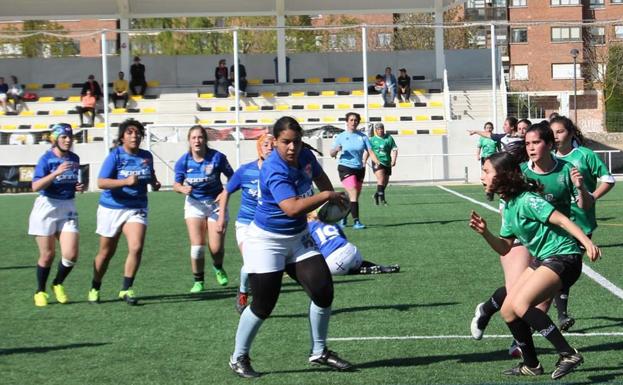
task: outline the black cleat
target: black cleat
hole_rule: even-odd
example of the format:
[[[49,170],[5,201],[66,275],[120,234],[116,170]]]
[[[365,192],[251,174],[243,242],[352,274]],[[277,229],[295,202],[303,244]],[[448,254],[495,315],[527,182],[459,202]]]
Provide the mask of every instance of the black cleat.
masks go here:
[[[362,266],[359,271],[359,274],[380,274],[381,272],[381,267],[378,265],[375,265],[371,266]]]
[[[340,371],[348,371],[354,369],[353,365],[347,361],[340,358],[336,353],[325,348],[323,352],[320,356],[309,356],[309,362],[313,364],[322,365],[327,366],[333,369]]]
[[[521,361],[518,365],[506,370],[502,372],[504,375],[515,376],[536,376],[544,374],[544,369],[539,362],[538,366],[533,368],[526,365]]]
[[[250,361],[249,355],[245,354],[237,358],[236,362],[229,361],[229,366],[235,374],[241,377],[246,378],[255,378],[260,376],[261,374],[255,371],[252,367]]]
[[[561,355],[556,365],[556,369],[551,373],[551,378],[555,380],[559,379],[566,375],[579,366],[584,362],[583,356],[575,349],[575,353],[571,354]]]
[[[566,332],[573,326],[575,322],[574,318],[567,315],[563,315],[561,318],[560,316],[558,320],[559,326],[559,328],[561,332]]]
[[[381,272],[382,273],[388,273],[386,274],[392,273],[396,273],[400,272],[400,266],[397,264],[391,264],[393,265],[384,266],[380,266]]]

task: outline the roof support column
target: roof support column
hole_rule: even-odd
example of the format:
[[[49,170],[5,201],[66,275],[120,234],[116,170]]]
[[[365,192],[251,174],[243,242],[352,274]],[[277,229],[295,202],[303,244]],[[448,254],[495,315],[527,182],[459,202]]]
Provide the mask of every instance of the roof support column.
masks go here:
[[[434,6],[435,6],[434,16],[435,22],[435,32],[434,36],[435,40],[435,79],[442,79],[445,66],[444,43],[444,29],[442,28],[443,24],[443,15],[444,11],[443,6],[443,0],[435,0]]]
[[[498,106],[497,97],[497,75],[496,77],[497,69],[497,63],[496,44],[497,40],[496,36],[495,25],[491,23],[490,27],[491,49],[491,59],[492,97],[492,113],[494,125],[494,128],[498,128],[498,111],[497,104]],[[500,132],[497,129],[496,132]]]
[[[277,65],[278,79],[275,80],[279,83],[287,83],[286,64],[286,45],[285,16],[285,0],[276,0],[276,14],[277,36]]]
[[[129,68],[130,70],[130,51],[129,32],[120,32],[120,69],[125,75],[125,79],[130,79]],[[120,19],[120,29],[124,31],[129,31],[130,25],[129,18],[125,17]]]

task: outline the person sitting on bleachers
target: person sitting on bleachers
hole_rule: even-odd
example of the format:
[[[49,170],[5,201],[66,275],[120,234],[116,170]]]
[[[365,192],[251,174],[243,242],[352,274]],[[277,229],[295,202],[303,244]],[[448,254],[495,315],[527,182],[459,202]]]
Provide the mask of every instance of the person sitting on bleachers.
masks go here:
[[[410,98],[411,90],[410,81],[410,77],[407,73],[405,68],[402,68],[399,70],[400,74],[397,80],[398,85],[397,89],[398,101],[401,102],[409,102]]]
[[[246,69],[244,65],[240,64],[238,65],[239,71],[239,90],[242,96],[246,96],[246,91],[248,83],[247,78]],[[228,90],[230,95],[235,95],[235,88],[234,86],[235,82],[235,78],[234,65],[231,65],[230,68],[229,80],[230,78]]]
[[[386,67],[384,77],[385,85],[382,91],[382,95],[384,103],[384,106],[394,102],[396,96],[397,86],[397,82],[395,76],[391,72],[391,67]]]
[[[90,112],[90,122],[89,127],[93,127],[94,125],[95,116],[96,112],[95,108],[97,101],[95,97],[92,93],[90,89],[87,89],[85,94],[81,98],[81,106],[77,106],[76,109],[78,112],[80,119],[80,125],[81,127],[85,126],[83,118],[85,113]]]
[[[118,74],[118,79],[114,81],[113,86],[112,101],[113,99],[113,107],[117,109],[117,101],[122,99],[124,110],[127,106],[128,100],[128,82],[124,78],[124,72],[120,71]]]
[[[142,64],[139,56],[134,56],[134,62],[130,68],[131,79],[130,82],[130,88],[134,96],[135,95],[145,95],[147,84],[145,75],[146,67]],[[137,86],[141,88],[138,92],[136,89]]]
[[[94,75],[92,74],[88,76],[88,79],[84,84],[81,90],[81,96],[85,96],[87,93],[87,91],[90,91],[92,96],[95,97],[96,101],[98,101],[103,95],[101,88],[99,84],[95,79]]]
[[[374,84],[370,85],[368,88],[368,93],[371,94],[380,94],[384,88],[385,86],[385,82],[383,76],[379,74],[377,74],[375,78],[375,80]]]
[[[7,96],[9,88],[8,89],[8,84],[5,83],[4,78],[5,77],[0,77],[0,104],[2,105],[3,111],[5,114],[7,111]]]
[[[215,78],[214,83],[214,96],[227,96],[228,92],[229,84],[228,70],[226,64],[226,59],[222,59],[218,61],[218,65],[215,69],[214,78]]]
[[[29,110],[23,98],[24,94],[24,89],[18,80],[16,76],[12,75],[10,78],[12,83],[9,86],[7,94],[7,101],[13,101],[13,107],[12,107],[14,111],[19,113],[18,104],[21,105],[24,110]]]

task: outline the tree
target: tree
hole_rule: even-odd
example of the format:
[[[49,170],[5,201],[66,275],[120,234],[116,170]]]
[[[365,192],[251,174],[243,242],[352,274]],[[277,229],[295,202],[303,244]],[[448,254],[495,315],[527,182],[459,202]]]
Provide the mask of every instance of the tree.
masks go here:
[[[16,56],[31,57],[55,57],[74,56],[79,54],[79,48],[71,38],[47,35],[42,33],[37,34],[17,39],[2,39],[0,43],[7,43],[18,46],[17,52],[21,51],[21,55],[16,53]],[[67,34],[63,26],[55,22],[43,20],[32,20],[28,21],[24,21],[20,28],[11,26],[2,30],[8,32],[18,34],[23,31],[33,32],[42,31],[50,31],[56,34]]]

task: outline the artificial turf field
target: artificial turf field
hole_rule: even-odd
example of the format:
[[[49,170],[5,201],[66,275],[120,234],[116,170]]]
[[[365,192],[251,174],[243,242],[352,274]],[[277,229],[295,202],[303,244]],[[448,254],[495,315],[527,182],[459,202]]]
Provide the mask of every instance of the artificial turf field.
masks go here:
[[[437,187],[410,187],[390,186],[387,193],[388,207],[373,206],[372,188],[363,191],[361,215],[368,228],[360,231],[345,229],[350,241],[357,245],[366,259],[381,263],[400,263],[400,274],[336,277],[329,347],[357,365],[358,372],[337,373],[309,365],[308,298],[290,279],[284,279],[283,291],[272,317],[264,323],[251,352],[254,368],[265,374],[258,379],[246,380],[235,377],[226,364],[232,350],[238,315],[234,308],[241,258],[235,243],[233,220],[227,234],[225,267],[230,277],[230,286],[218,287],[212,273],[206,274],[208,290],[202,295],[187,294],[192,284],[189,262],[189,248],[183,217],[183,197],[172,192],[150,193],[149,226],[143,261],[135,285],[141,306],[131,307],[115,299],[121,284],[126,242],[122,240],[102,285],[102,304],[90,305],[86,301],[91,279],[91,264],[99,243],[94,231],[98,194],[83,194],[76,198],[81,224],[80,261],[65,283],[71,304],[57,305],[52,294],[48,308],[35,308],[32,298],[35,287],[36,244],[27,234],[27,220],[35,195],[0,196],[2,240],[0,268],[0,384],[246,384],[449,384],[552,383],[549,375],[526,379],[504,377],[499,373],[517,362],[506,354],[510,341],[506,327],[497,315],[491,322],[485,334],[492,337],[477,342],[469,338],[469,325],[475,305],[488,297],[504,281],[497,256],[466,224],[471,208],[485,216],[494,232],[500,227],[497,214]],[[570,311],[577,321],[568,340],[585,355],[585,364],[558,383],[623,383],[623,300],[584,275],[572,289]],[[623,285],[623,190],[619,185],[598,203],[599,229],[593,238],[603,249],[604,259],[590,266],[620,289]],[[550,374],[558,357],[545,339],[537,336],[536,343],[546,374]],[[481,186],[447,186],[453,190],[485,203]],[[240,194],[233,195],[231,218],[236,214]],[[49,283],[56,271],[57,256]],[[387,339],[363,339],[367,337],[383,337]]]

